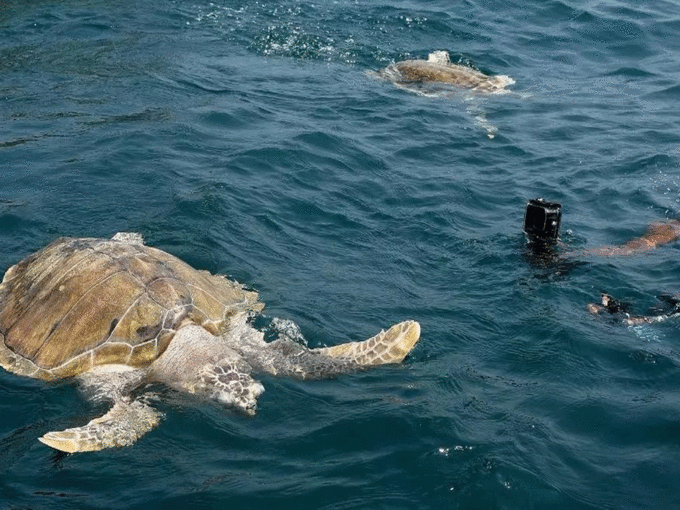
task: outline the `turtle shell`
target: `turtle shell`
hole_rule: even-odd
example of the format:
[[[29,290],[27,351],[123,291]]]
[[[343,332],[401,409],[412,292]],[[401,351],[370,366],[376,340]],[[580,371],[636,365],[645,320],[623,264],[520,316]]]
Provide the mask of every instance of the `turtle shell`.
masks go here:
[[[488,80],[489,77],[471,68],[451,63],[435,62],[423,60],[408,60],[393,64],[402,75],[406,81],[421,82],[431,82],[452,83],[464,87],[472,88],[481,84],[484,80]]]
[[[218,335],[227,329],[230,317],[240,312],[261,310],[263,306],[255,292],[245,290],[240,284],[192,267],[166,252],[126,240],[82,238],[61,238],[10,268],[6,273],[0,287],[0,365],[13,372],[42,379],[55,379],[76,375],[98,365],[123,364],[135,367],[146,367],[164,352],[177,330],[188,324],[199,324],[212,334]]]

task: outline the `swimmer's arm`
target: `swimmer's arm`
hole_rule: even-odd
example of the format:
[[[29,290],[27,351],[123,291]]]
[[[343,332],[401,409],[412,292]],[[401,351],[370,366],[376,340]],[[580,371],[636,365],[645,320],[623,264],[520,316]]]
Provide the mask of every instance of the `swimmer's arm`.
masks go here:
[[[674,241],[680,238],[680,222],[676,220],[668,220],[670,221],[650,225],[645,234],[622,245],[610,245],[579,252],[586,255],[609,256],[626,256],[633,255],[650,251],[657,247]]]

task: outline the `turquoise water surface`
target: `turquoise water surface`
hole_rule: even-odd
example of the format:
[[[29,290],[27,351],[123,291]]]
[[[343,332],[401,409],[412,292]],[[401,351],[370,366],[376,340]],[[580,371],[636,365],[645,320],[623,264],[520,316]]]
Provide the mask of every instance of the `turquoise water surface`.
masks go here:
[[[539,195],[563,203],[562,239],[575,249],[624,242],[643,233],[650,222],[680,217],[680,4],[673,1],[362,1],[122,0],[0,1],[0,272],[60,236],[109,237],[118,231],[132,231],[196,267],[227,275],[258,291],[266,305],[263,325],[295,324],[310,347],[365,339],[401,319],[421,322],[422,339],[405,363],[318,382],[261,377],[265,390],[254,418],[156,386],[164,422],[132,447],[78,455],[59,455],[36,440],[47,431],[80,425],[104,411],[89,404],[71,381],[50,384],[0,372],[0,509],[214,508],[219,509],[676,509],[680,466],[680,321],[632,327],[593,318],[584,308],[605,290],[630,303],[635,314],[655,306],[660,293],[680,293],[680,243],[669,244],[641,257],[577,259],[548,265],[528,257],[521,225],[526,201]],[[452,91],[440,97],[415,94],[379,80],[372,74],[401,59],[426,57],[433,50],[448,50],[453,61],[515,79],[511,94],[487,96]]]

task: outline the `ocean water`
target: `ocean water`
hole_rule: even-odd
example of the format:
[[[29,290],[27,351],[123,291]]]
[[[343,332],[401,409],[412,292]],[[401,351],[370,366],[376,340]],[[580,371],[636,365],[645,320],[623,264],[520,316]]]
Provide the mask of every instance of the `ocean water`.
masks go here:
[[[317,382],[261,377],[266,388],[253,419],[157,386],[163,424],[130,448],[75,455],[59,455],[36,440],[46,431],[80,425],[103,411],[90,405],[70,380],[52,385],[0,372],[0,509],[210,508],[283,509],[675,509],[680,468],[680,320],[633,327],[594,318],[584,308],[605,290],[628,302],[636,314],[655,306],[660,293],[680,293],[680,243],[673,243],[635,258],[576,258],[567,263],[543,263],[528,256],[521,227],[526,200],[540,196],[563,204],[562,240],[573,249],[629,241],[656,221],[680,217],[680,5],[675,1],[589,0],[352,1],[134,0],[1,0],[0,5],[0,272],[60,236],[110,236],[119,231],[139,231],[149,244],[173,253],[196,267],[231,277],[258,291],[266,305],[264,323],[296,325],[310,347],[364,339],[400,320],[415,319],[422,324],[422,339],[405,363]],[[432,97],[400,89],[372,74],[404,58],[425,58],[433,50],[447,50],[455,62],[515,79],[511,94],[486,96],[457,92]]]

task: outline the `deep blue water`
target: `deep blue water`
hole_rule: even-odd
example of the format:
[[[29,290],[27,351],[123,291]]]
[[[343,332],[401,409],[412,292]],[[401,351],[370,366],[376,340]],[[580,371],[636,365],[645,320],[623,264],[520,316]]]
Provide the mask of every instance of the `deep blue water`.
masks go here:
[[[57,455],[36,440],[45,431],[82,424],[98,414],[70,382],[50,385],[0,372],[0,509],[160,508],[345,509],[675,509],[680,473],[680,321],[631,328],[593,318],[584,307],[606,290],[644,313],[661,292],[680,293],[680,243],[668,245],[642,256],[613,259],[586,258],[571,265],[535,265],[526,254],[521,226],[525,201],[538,195],[563,203],[563,240],[577,248],[624,242],[643,233],[650,222],[680,217],[680,4],[674,1],[330,1],[60,0],[0,1],[0,267],[2,271],[59,236],[107,236],[130,230],[199,268],[228,275],[261,292],[267,317],[294,321],[311,347],[363,339],[399,320],[416,319],[422,324],[422,340],[404,364],[314,383],[265,377],[258,416],[251,418],[157,387],[164,423],[131,448],[68,456]],[[454,61],[514,78],[513,95],[423,97],[374,79],[369,73],[396,61],[448,49]]]

